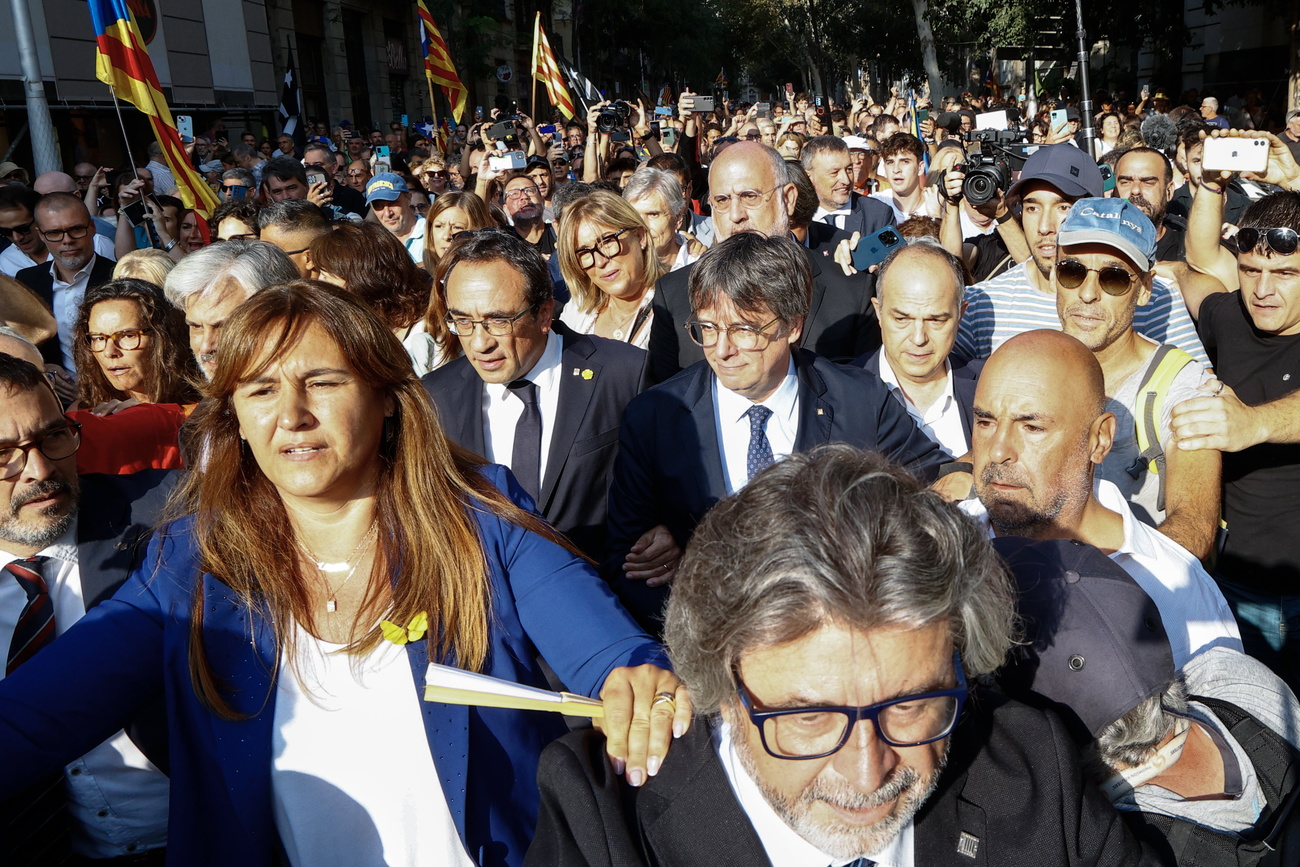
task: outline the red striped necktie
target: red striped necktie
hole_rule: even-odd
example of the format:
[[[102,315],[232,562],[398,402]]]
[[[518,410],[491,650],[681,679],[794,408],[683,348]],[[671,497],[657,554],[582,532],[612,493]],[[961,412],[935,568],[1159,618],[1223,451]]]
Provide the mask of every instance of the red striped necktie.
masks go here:
[[[10,643],[6,663],[6,676],[10,675],[55,638],[55,621],[54,604],[42,571],[48,557],[34,557],[29,559],[14,561],[4,567],[4,571],[16,580],[27,596],[27,602],[20,615]]]

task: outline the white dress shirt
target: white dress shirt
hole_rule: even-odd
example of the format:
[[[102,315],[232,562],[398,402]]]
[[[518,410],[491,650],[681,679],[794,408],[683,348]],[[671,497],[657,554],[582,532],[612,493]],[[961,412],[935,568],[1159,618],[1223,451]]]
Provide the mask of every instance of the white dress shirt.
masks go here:
[[[749,480],[747,468],[751,429],[748,411],[756,403],[723,387],[714,376],[713,395],[715,410],[715,427],[722,455],[724,481],[729,494],[743,488]],[[793,360],[790,360],[786,377],[771,396],[758,403],[773,411],[765,427],[765,432],[775,460],[780,460],[793,452],[798,429],[799,399],[799,385]]]
[[[843,229],[845,220],[851,213],[852,208],[847,206],[843,208],[832,210],[827,210],[823,206],[819,205],[813,216],[812,220],[818,222],[824,223],[838,229]]]
[[[50,264],[50,272],[52,276],[53,312],[56,320],[63,365],[69,371],[75,373],[74,342],[75,325],[81,305],[88,287],[89,277],[98,256],[93,254],[87,264],[76,273],[71,282],[63,282],[52,258]]]
[[[736,752],[729,724],[723,720],[714,732],[714,745],[733,792],[759,838],[772,864],[781,867],[836,867],[853,863],[857,858],[837,859],[825,853],[798,834],[772,807],[744,766]],[[881,852],[868,856],[880,867],[914,867],[914,823],[909,821]]]
[[[427,221],[425,217],[417,215],[417,219],[410,234],[403,241],[404,246],[414,262],[419,265],[423,265],[424,259],[425,238],[427,226]]]
[[[1216,646],[1243,651],[1237,623],[1219,588],[1194,556],[1163,534],[1138,520],[1120,491],[1113,483],[1097,478],[1094,482],[1094,494],[1102,506],[1120,515],[1123,521],[1124,543],[1109,557],[1130,575],[1155,603],[1164,623],[1176,668],[1180,670],[1187,661],[1201,651]],[[960,508],[980,521],[993,533],[986,509],[978,499],[972,498],[959,504]]]
[[[675,271],[694,263],[700,256],[700,254],[694,254],[690,252],[688,239],[680,233],[677,233],[676,238],[680,246],[678,252],[669,271]]]
[[[72,843],[74,853],[93,859],[127,856],[165,845],[169,786],[167,777],[155,768],[122,730],[104,742],[65,767],[64,773],[74,833]],[[86,614],[79,570],[75,523],[65,534],[38,555],[51,558],[42,570],[54,605],[57,635],[61,635]],[[26,593],[11,575],[0,572],[0,652],[7,653],[19,616],[27,601]],[[0,566],[22,559],[0,549]],[[0,680],[5,676],[0,665]]]
[[[943,395],[935,401],[922,413],[906,395],[882,348],[877,351],[881,379],[889,388],[893,396],[903,405],[918,427],[929,438],[954,457],[960,457],[966,454],[969,444],[962,421],[961,407],[954,394],[953,381],[950,363],[945,360],[946,379]]]
[[[504,383],[485,383],[482,408],[484,428],[485,457],[492,462],[510,466],[514,446],[515,428],[523,412],[524,404]],[[544,481],[551,441],[558,412],[558,395],[561,374],[562,338],[553,330],[548,334],[546,348],[535,366],[519,378],[531,380],[537,386],[539,411],[542,423],[542,436],[539,473],[539,479]]]

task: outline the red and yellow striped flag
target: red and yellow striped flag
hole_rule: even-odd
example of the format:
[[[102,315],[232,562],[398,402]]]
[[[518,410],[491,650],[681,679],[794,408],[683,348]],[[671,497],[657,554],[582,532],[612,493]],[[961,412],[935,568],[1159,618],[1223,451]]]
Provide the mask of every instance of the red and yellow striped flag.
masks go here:
[[[532,65],[532,76],[542,81],[546,88],[549,100],[553,106],[559,110],[566,119],[572,119],[575,114],[573,100],[565,84],[563,76],[541,24],[541,11],[536,13]]]
[[[186,154],[141,34],[125,0],[88,0],[97,39],[96,73],[98,79],[112,87],[117,95],[125,99],[148,116],[165,160],[177,183],[177,195],[186,206],[208,217],[219,203],[215,193],[197,173]]]
[[[458,124],[465,110],[468,97],[468,90],[462,83],[450,58],[446,44],[428,9],[423,0],[417,0],[418,14],[421,24],[421,40],[424,57],[426,76],[435,84],[439,85],[452,107],[452,114]]]

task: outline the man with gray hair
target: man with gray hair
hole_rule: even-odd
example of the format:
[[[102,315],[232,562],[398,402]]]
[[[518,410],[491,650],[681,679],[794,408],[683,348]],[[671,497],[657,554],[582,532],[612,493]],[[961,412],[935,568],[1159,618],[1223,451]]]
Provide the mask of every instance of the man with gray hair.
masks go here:
[[[204,376],[210,380],[216,370],[216,355],[221,327],[238,306],[261,289],[299,278],[297,268],[285,253],[271,244],[259,241],[230,240],[200,249],[188,255],[169,272],[164,288],[168,302],[184,312],[192,350]]]
[[[753,232],[772,237],[789,238],[798,194],[785,161],[777,151],[754,140],[730,145],[712,161],[709,171],[709,199],[713,212],[715,243],[744,232]],[[802,328],[801,346],[833,360],[849,360],[875,348],[879,344],[870,306],[870,277],[864,273],[848,276],[826,256],[804,248],[804,256],[812,274],[807,319]],[[694,265],[667,273],[656,285],[650,345],[652,377],[659,382],[704,358],[700,348],[685,336],[684,325],[692,314],[687,283]]]
[[[527,865],[617,864],[938,865],[1153,865],[1099,792],[1085,785],[1075,751],[1056,716],[978,688],[977,680],[999,668],[1014,639],[1012,585],[979,529],[912,476],[873,453],[835,444],[780,462],[708,513],[687,549],[664,630],[670,655],[701,717],[678,741],[644,787],[625,789],[608,765],[601,736],[593,731],[574,732],[547,748],[538,769],[542,808]],[[669,713],[676,707],[666,696],[652,712]]]
[[[857,232],[864,237],[894,223],[894,214],[889,205],[879,199],[853,192],[854,182],[853,164],[847,143],[838,136],[815,136],[806,143],[801,153],[800,162],[812,181],[818,194],[819,206],[812,219],[851,233]]]
[[[995,541],[1019,584],[1018,612],[1027,634],[997,678],[1008,695],[1047,698],[1080,743],[1088,744],[1088,769],[1111,801],[1171,864],[1252,866],[1272,850],[1283,852],[1276,864],[1296,864],[1299,857],[1294,791],[1300,786],[1300,705],[1285,683],[1262,663],[1238,651],[1217,646],[1196,655],[1178,672],[1159,610],[1136,582],[1098,549],[1072,541],[1008,538]]]
[[[251,171],[241,168],[233,168],[222,173],[221,180],[220,198],[224,202],[253,197],[257,195],[258,182]]]
[[[711,247],[690,269],[690,314],[685,332],[705,357],[680,375],[632,399],[624,413],[609,500],[607,579],[642,626],[656,632],[679,549],[684,548],[701,517],[723,497],[744,487],[761,469],[787,456],[833,441],[876,450],[929,481],[950,457],[918,429],[902,405],[892,398],[879,378],[858,367],[840,366],[798,347],[808,307],[812,277],[803,249],[787,238],[742,231]]]

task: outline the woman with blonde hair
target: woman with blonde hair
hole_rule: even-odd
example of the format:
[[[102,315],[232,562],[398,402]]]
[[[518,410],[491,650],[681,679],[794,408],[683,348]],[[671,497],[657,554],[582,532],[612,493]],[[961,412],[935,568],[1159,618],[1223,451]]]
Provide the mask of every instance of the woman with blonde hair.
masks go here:
[[[533,511],[533,503],[505,468],[488,464],[449,442],[398,338],[372,311],[345,291],[316,281],[296,281],[257,292],[226,320],[204,411],[190,421],[208,450],[205,471],[188,475],[174,500],[174,520],[157,531],[143,563],[120,590],[0,684],[0,798],[6,798],[100,742],[158,698],[166,706],[170,784],[168,862],[174,864],[318,867],[521,864],[540,810],[535,777],[541,749],[566,729],[557,714],[427,702],[422,697],[429,662],[536,687],[546,686],[541,656],[573,693],[603,697],[608,755],[635,786],[657,771],[673,737],[689,725],[691,702],[657,644],[638,629],[591,566]]]
[[[113,279],[133,278],[145,281],[160,287],[164,285],[167,276],[177,263],[168,253],[156,248],[146,248],[129,252],[119,259],[113,270]]]
[[[630,203],[612,192],[597,190],[566,205],[558,231],[557,251],[561,272],[572,297],[561,315],[561,321],[576,332],[594,334],[648,348],[653,313],[651,305],[656,281],[665,272],[651,239],[651,232],[644,219]]]

